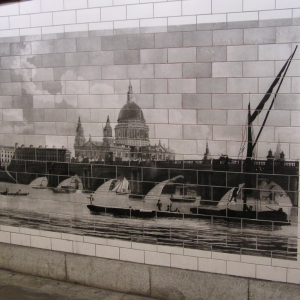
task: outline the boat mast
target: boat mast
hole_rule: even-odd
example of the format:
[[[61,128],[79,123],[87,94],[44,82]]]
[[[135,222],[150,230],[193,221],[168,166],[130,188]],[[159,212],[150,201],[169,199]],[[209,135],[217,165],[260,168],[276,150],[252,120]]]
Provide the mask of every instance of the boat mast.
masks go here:
[[[248,107],[248,112],[247,133],[248,137],[247,150],[247,154],[246,159],[244,163],[244,171],[246,172],[245,177],[245,187],[243,199],[243,210],[244,212],[248,210],[247,204],[247,196],[251,193],[252,183],[251,177],[252,169],[252,163],[253,151],[257,143],[263,129],[278,93],[286,74],[298,46],[296,46],[294,51],[288,59],[278,74],[265,95],[251,116],[250,101]],[[274,88],[280,80],[280,82],[278,86],[272,101],[265,117],[263,123],[255,140],[253,144],[252,135],[252,123],[260,113],[266,103],[270,97]]]

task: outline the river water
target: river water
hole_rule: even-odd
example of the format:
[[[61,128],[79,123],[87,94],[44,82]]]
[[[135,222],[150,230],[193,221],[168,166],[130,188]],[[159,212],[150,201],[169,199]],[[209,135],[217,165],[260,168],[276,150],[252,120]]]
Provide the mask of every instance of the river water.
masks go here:
[[[0,182],[0,191],[4,191],[7,187],[11,193],[19,190],[30,194],[26,196],[0,196],[0,224],[26,227],[85,235],[89,235],[113,238],[118,238],[135,241],[141,241],[154,244],[162,244],[199,249],[260,256],[277,257],[288,259],[296,259],[297,245],[297,223],[287,226],[275,226],[252,224],[231,223],[217,218],[208,219],[168,219],[164,218],[146,219],[126,219],[118,218],[108,215],[91,215],[87,207],[90,202],[88,194],[78,191],[72,194],[56,194],[50,189],[34,189],[29,185],[13,184]],[[117,195],[112,192],[97,192],[93,194],[94,200],[93,204],[106,206],[139,208],[156,210],[157,199],[139,200],[130,199],[127,195]],[[190,207],[199,204],[198,200],[192,204],[173,204],[173,209],[177,207],[182,212],[188,213]],[[170,195],[162,195],[161,199],[163,211],[170,203]]]

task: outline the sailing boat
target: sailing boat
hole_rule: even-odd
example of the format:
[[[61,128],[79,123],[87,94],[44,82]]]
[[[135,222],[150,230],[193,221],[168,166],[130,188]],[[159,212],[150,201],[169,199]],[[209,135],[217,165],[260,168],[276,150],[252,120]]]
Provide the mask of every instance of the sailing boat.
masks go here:
[[[192,203],[193,203],[196,201],[197,193],[197,185],[193,185],[188,183],[187,185],[181,185],[176,187],[175,192],[175,193],[171,195],[170,200],[173,202]]]
[[[31,184],[30,184],[33,189],[47,189],[48,181],[47,177],[40,177],[36,179],[31,182]]]
[[[53,192],[56,194],[68,194],[77,192],[78,190],[82,190],[83,186],[80,178],[76,175],[73,176],[67,179],[62,182],[55,188],[53,188]]]
[[[250,102],[248,105],[247,130],[247,155],[243,165],[244,182],[239,184],[228,193],[227,192],[228,201],[225,208],[220,209],[220,205],[217,209],[213,208],[194,207],[189,210],[193,213],[202,214],[216,215],[220,216],[263,220],[279,222],[281,224],[289,224],[288,219],[288,215],[281,203],[290,205],[286,195],[284,191],[276,194],[281,199],[276,203],[272,203],[273,199],[269,199],[270,203],[262,205],[262,199],[257,199],[253,198],[254,191],[260,188],[255,188],[253,176],[254,175],[253,158],[254,149],[265,125],[285,76],[293,58],[298,46],[295,49],[278,74],[265,95],[253,113],[251,111]],[[254,121],[260,113],[271,96],[274,88],[278,85],[278,86],[266,115],[264,119],[261,127],[255,140],[253,142],[252,125]],[[229,204],[239,204],[236,200],[239,194],[242,196],[242,209],[233,209],[232,205],[229,209]]]
[[[121,180],[118,180],[115,186],[112,190],[112,192],[116,192],[117,195],[123,195],[130,194],[131,190],[130,192],[129,186],[129,182],[125,177]]]

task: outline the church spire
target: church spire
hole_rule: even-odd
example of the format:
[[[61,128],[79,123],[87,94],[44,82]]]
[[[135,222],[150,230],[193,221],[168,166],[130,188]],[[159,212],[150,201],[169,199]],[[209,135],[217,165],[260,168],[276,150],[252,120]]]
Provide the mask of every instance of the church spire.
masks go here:
[[[106,124],[103,130],[103,134],[104,138],[108,138],[107,137],[111,138],[112,136],[112,128],[110,124],[109,116],[107,116],[107,119]]]
[[[206,139],[206,148],[203,159],[204,161],[211,160],[211,156],[208,145],[208,141]]]
[[[133,94],[131,80],[129,80],[129,86],[127,94],[127,103],[131,102],[133,98]]]
[[[79,117],[76,130],[75,142],[74,146],[82,146],[86,141],[84,135],[84,130],[81,123],[80,117]]]

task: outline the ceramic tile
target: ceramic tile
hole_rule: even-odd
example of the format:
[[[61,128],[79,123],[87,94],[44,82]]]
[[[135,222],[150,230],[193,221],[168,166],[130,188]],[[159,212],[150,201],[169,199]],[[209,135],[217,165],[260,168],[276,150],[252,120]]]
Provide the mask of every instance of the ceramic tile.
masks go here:
[[[50,151],[66,151],[68,156],[64,161],[38,164],[26,162],[26,169],[11,162],[10,173],[22,183],[21,189],[29,192],[29,196],[19,201],[9,202],[2,196],[0,206],[5,215],[13,209],[17,216],[0,217],[1,231],[6,232],[3,224],[20,224],[19,217],[26,213],[26,225],[31,227],[21,232],[11,233],[11,243],[93,256],[216,273],[292,282],[299,265],[294,264],[297,257],[297,194],[298,187],[296,169],[300,142],[298,138],[299,82],[299,55],[296,53],[258,142],[252,185],[257,187],[248,200],[251,211],[243,212],[242,195],[238,190],[237,200],[228,201],[237,185],[245,182],[244,168],[241,143],[246,138],[245,131],[249,100],[253,112],[298,41],[298,26],[289,26],[288,19],[272,20],[272,16],[289,16],[290,10],[270,11],[271,2],[244,1],[244,14],[239,8],[242,1],[234,0],[225,5],[219,1],[202,1],[201,10],[194,0],[153,2],[135,1],[111,3],[102,10],[104,5],[89,0],[89,9],[80,10],[82,2],[74,3],[66,1],[69,10],[60,11],[62,2],[51,5],[41,1],[41,10],[31,15],[33,24],[45,28],[21,28],[17,35],[33,34],[15,38],[1,39],[0,104],[1,133],[0,144],[12,147],[17,143],[26,150],[31,144],[35,151],[48,145]],[[51,189],[34,189],[27,185],[42,174],[47,174],[48,186],[55,187],[70,176],[77,174],[84,191],[93,192],[94,204],[106,211],[106,215],[90,215],[88,208],[90,193],[55,194]],[[128,146],[118,139],[118,129],[129,121],[121,122],[123,114],[139,115],[131,125],[137,125],[140,131],[129,134],[144,134],[144,139],[127,138]],[[278,220],[264,220],[266,214],[276,214],[284,218],[279,208],[285,209],[292,222],[289,226],[277,225]],[[129,182],[130,195],[117,195],[111,191],[123,177]],[[257,136],[267,112],[266,106],[252,123],[253,134]],[[260,185],[270,180],[276,185],[275,203]],[[185,188],[196,194],[188,203],[182,203],[176,196]],[[0,172],[1,186],[10,185],[12,191],[17,190],[6,172]],[[265,210],[271,205],[275,209],[256,213],[252,201],[260,201]],[[52,25],[49,15],[53,9],[55,23],[73,23],[75,15],[80,24]],[[51,216],[50,224],[41,224],[46,220],[43,214]],[[144,153],[141,146],[132,144],[145,143],[148,152]],[[107,21],[100,23],[100,10]],[[170,203],[174,209],[178,208],[180,212],[170,212]],[[258,17],[268,22],[252,22]],[[252,12],[254,8],[263,9],[262,13]],[[210,8],[219,13],[210,15]],[[163,206],[159,212],[158,198]],[[213,204],[214,211],[209,211],[208,206]],[[152,218],[140,219],[138,214]],[[228,207],[227,211],[221,211],[219,207]],[[125,111],[130,104],[134,110]],[[116,15],[104,14],[112,10]],[[144,198],[141,202],[131,197]],[[129,218],[118,218],[123,213]],[[160,17],[153,20],[152,13]],[[223,212],[228,216],[215,216]],[[284,198],[288,203],[278,203]],[[169,10],[158,10],[166,6]],[[142,6],[150,9],[141,11]],[[243,215],[242,219],[232,217]]]

